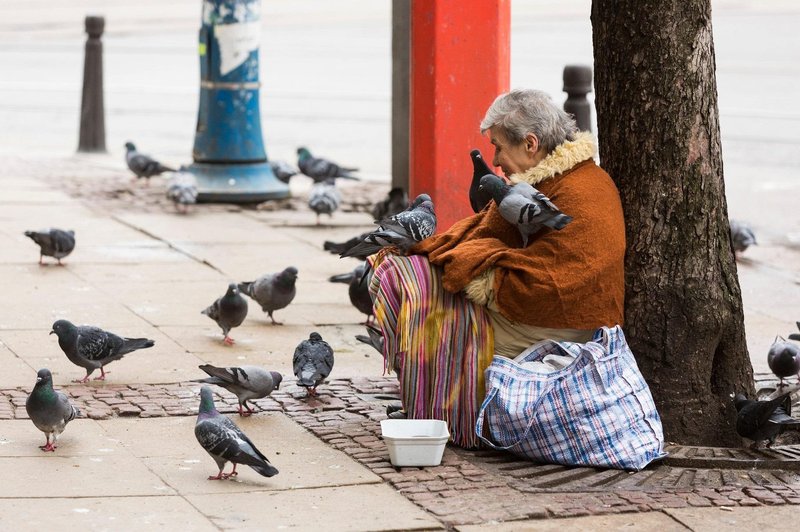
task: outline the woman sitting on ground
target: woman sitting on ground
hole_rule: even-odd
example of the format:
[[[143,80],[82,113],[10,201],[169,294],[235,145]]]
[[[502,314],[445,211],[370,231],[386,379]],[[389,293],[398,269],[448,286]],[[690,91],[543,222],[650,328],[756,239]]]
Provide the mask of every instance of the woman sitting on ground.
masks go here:
[[[431,418],[447,420],[453,442],[466,448],[479,445],[473,429],[485,391],[484,372],[494,355],[514,357],[540,340],[588,342],[597,328],[623,323],[625,230],[619,194],[609,175],[593,162],[596,147],[591,134],[579,132],[573,119],[555,105],[546,93],[534,90],[516,90],[499,96],[488,110],[480,126],[482,134],[488,133],[495,150],[493,164],[500,167],[511,183],[527,182],[545,194],[560,210],[574,219],[560,231],[545,227],[531,237],[526,248],[517,228],[502,218],[493,200],[480,212],[453,225],[449,230],[419,243],[406,258],[383,251],[370,258],[375,272],[371,286],[377,323],[384,335],[387,367],[399,369],[402,406],[408,418]]]

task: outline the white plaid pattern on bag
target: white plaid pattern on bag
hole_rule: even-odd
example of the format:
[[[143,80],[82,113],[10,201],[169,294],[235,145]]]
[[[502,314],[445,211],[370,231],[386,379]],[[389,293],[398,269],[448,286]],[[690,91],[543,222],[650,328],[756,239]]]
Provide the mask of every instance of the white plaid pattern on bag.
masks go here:
[[[583,344],[566,342],[544,341],[536,344],[513,360],[496,356],[486,371],[487,394],[479,413],[475,431],[483,442],[496,449],[504,449],[537,461],[568,465],[597,466],[639,471],[652,461],[665,456],[662,425],[648,386],[641,374],[620,327],[598,329],[590,342]],[[549,354],[570,354],[576,358],[571,365],[559,371],[549,373],[519,364],[539,360]],[[484,436],[484,420],[491,441]]]

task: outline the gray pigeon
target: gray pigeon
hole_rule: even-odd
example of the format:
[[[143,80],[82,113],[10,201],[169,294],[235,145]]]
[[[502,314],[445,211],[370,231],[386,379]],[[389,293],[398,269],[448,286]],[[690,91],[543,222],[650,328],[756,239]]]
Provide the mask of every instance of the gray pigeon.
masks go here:
[[[145,178],[149,184],[149,178],[167,171],[174,172],[173,168],[163,165],[149,156],[138,152],[135,146],[131,141],[125,144],[126,150],[126,162],[128,167],[136,176],[136,178]]]
[[[345,168],[327,159],[314,157],[308,149],[304,147],[297,148],[298,160],[298,166],[301,172],[305,175],[312,178],[316,182],[320,182],[330,178],[341,178],[359,180],[350,173],[359,170],[356,168]]]
[[[195,429],[195,435],[198,441],[214,460],[219,468],[217,476],[208,476],[209,480],[227,479],[238,474],[236,468],[238,464],[247,465],[264,477],[272,477],[279,472],[232,420],[222,415],[216,410],[211,390],[208,386],[202,386],[200,394],[201,399]],[[228,462],[233,462],[232,472],[224,475],[223,470]]]
[[[288,267],[281,272],[263,275],[254,281],[238,283],[238,287],[241,292],[251,298],[259,304],[264,312],[268,313],[272,323],[278,325],[282,325],[274,319],[273,312],[288,306],[296,296],[296,282],[299,271],[294,267]]]
[[[38,371],[35,386],[26,401],[26,410],[29,417],[36,427],[46,435],[46,444],[39,448],[46,452],[54,452],[57,447],[58,436],[63,432],[67,423],[80,415],[80,411],[70,403],[68,398],[63,392],[56,392],[53,388],[52,375],[49,369],[44,368]],[[50,439],[51,433],[53,438],[52,443]]]
[[[506,183],[499,177],[493,174],[481,176],[479,190],[490,192],[498,208],[500,215],[507,221],[518,228],[523,242],[523,247],[527,247],[529,236],[541,230],[543,226],[558,230],[562,229],[572,221],[571,217],[563,213],[551,202],[549,198],[527,183],[521,182],[511,186]]]
[[[394,187],[389,192],[386,198],[376,203],[371,211],[374,221],[378,222],[388,217],[392,216],[401,212],[408,208],[408,197],[405,191],[402,187]]]
[[[56,334],[61,348],[71,362],[86,369],[86,376],[82,379],[73,381],[83,383],[87,382],[90,376],[96,369],[100,369],[102,375],[94,380],[105,380],[106,372],[103,367],[112,362],[120,359],[125,355],[136,350],[154,346],[154,340],[143,338],[133,338],[121,337],[113,333],[105,331],[97,327],[84,325],[78,327],[66,320],[59,320],[53,323],[50,334]]]
[[[208,307],[200,312],[216,322],[221,328],[224,335],[223,341],[227,346],[236,343],[229,335],[230,330],[240,325],[245,320],[248,310],[248,305],[246,300],[241,296],[240,291],[235,283],[230,283],[225,294],[216,300]]]
[[[480,150],[475,149],[470,152],[470,156],[473,164],[473,174],[469,190],[469,198],[470,204],[474,212],[478,213],[491,202],[492,196],[488,191],[480,189],[480,179],[485,175],[496,175],[488,165],[481,154]]]
[[[368,336],[362,335],[355,335],[356,340],[372,347],[382,355],[384,350],[384,339],[380,330],[373,325],[366,325]]]
[[[298,174],[298,169],[284,161],[278,160],[270,160],[268,163],[270,166],[277,179],[284,183],[288,184],[291,177]]]
[[[370,235],[372,232],[366,232],[351,238],[344,242],[323,241],[323,249],[337,255],[341,255],[358,244]],[[362,261],[366,259],[368,255],[354,255],[354,257]]]
[[[185,170],[185,167],[182,167],[168,180],[166,194],[167,198],[175,204],[177,211],[186,214],[188,211],[188,206],[196,203],[198,195],[197,180],[193,174]]]
[[[755,449],[760,441],[768,440],[766,447],[770,448],[778,435],[783,431],[786,426],[795,425],[800,425],[800,421],[790,416],[791,412],[791,397],[788,393],[771,400],[763,401],[748,400],[744,394],[739,393],[735,396],[734,401],[737,412],[737,419],[736,430],[739,435],[753,441],[751,448]]]
[[[754,232],[748,224],[730,219],[729,221],[732,244],[734,251],[735,259],[750,246],[757,244]]]
[[[771,370],[780,380],[779,389],[784,386],[783,379],[795,375],[800,383],[800,347],[793,343],[778,337],[769,349],[767,359],[768,365]]]
[[[52,228],[39,231],[25,231],[25,235],[33,240],[40,248],[40,255],[39,264],[43,266],[43,256],[48,256],[56,258],[59,265],[62,265],[61,259],[69,255],[73,250],[75,246],[75,242],[74,231],[70,230],[66,231],[58,229]]]
[[[335,181],[332,177],[322,182],[315,184],[311,189],[308,200],[308,204],[312,211],[316,212],[316,224],[320,225],[320,214],[326,214],[332,217],[332,213],[338,209],[341,202],[341,196],[335,185]]]
[[[216,367],[212,365],[206,364],[198,367],[210,376],[208,378],[192,381],[207,384],[217,385],[235,394],[239,401],[239,415],[245,417],[251,415],[254,411],[248,406],[247,401],[264,398],[270,394],[274,389],[278,389],[282,380],[282,375],[274,371],[268,371],[256,366],[246,365],[235,367]]]
[[[407,210],[385,219],[379,222],[380,228],[368,234],[366,238],[353,247],[342,253],[341,257],[372,255],[384,247],[391,246],[396,246],[404,253],[415,244],[431,236],[435,233],[437,221],[432,200],[427,194],[420,194]]]
[[[307,340],[302,341],[296,348],[293,358],[293,369],[299,386],[307,388],[308,396],[312,397],[316,395],[316,388],[330,375],[334,362],[334,353],[329,344],[316,332],[312,332]]]
[[[348,273],[331,276],[328,281],[336,283],[345,283],[349,285],[348,292],[350,300],[355,308],[367,316],[365,325],[370,322],[374,315],[373,310],[373,302],[369,290],[369,286],[371,275],[371,270],[366,263],[361,263],[352,271]]]

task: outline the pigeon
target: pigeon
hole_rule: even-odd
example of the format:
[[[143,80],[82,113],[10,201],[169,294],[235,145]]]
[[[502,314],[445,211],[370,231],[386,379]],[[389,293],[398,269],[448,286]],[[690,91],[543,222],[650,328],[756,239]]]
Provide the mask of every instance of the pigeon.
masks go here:
[[[754,441],[751,448],[755,449],[759,441],[768,440],[766,447],[770,448],[776,438],[788,425],[800,425],[800,420],[791,417],[791,399],[788,393],[767,401],[760,401],[748,400],[744,394],[738,393],[734,399],[735,406],[738,413],[736,427],[737,433],[743,437]]]
[[[104,367],[110,363],[120,359],[125,355],[136,350],[153,347],[155,343],[153,339],[122,337],[94,326],[83,325],[77,326],[66,320],[59,320],[53,323],[50,334],[56,334],[61,348],[71,362],[86,369],[86,376],[73,382],[85,383],[96,369],[100,369],[102,375],[94,380],[105,380],[106,372]]]
[[[219,468],[217,476],[209,476],[207,480],[216,480],[227,479],[237,475],[236,468],[238,464],[247,465],[264,477],[270,477],[276,475],[278,471],[233,421],[219,413],[215,407],[211,389],[207,386],[202,386],[200,394],[201,399],[195,429],[195,436],[200,444],[214,460]],[[233,462],[233,468],[231,473],[223,473],[225,466],[228,462]]]
[[[312,332],[307,340],[302,341],[296,348],[293,358],[293,370],[299,386],[307,388],[308,397],[316,396],[316,389],[331,372],[334,362],[334,353],[329,344],[316,332]]]
[[[770,369],[780,380],[779,389],[784,386],[783,379],[794,375],[798,376],[798,382],[800,382],[800,347],[793,343],[778,337],[769,349],[767,357],[767,362]]]
[[[376,203],[371,211],[374,221],[378,222],[388,217],[392,216],[401,212],[408,208],[408,197],[405,191],[402,187],[394,187],[389,192],[386,198]]]
[[[788,339],[793,340],[800,340],[800,334],[796,333],[793,333],[788,336]],[[796,325],[800,331],[800,322],[796,322]]]
[[[735,259],[751,245],[755,245],[757,244],[754,232],[748,224],[730,219],[729,221],[732,245],[734,250]]]
[[[326,214],[331,216],[333,212],[337,210],[341,202],[341,196],[335,185],[335,179],[329,178],[324,181],[316,184],[311,189],[308,200],[308,204],[312,211],[316,212],[316,224],[320,225],[320,214]]]
[[[523,247],[527,247],[529,236],[536,233],[544,226],[559,230],[572,221],[571,217],[563,213],[543,194],[527,183],[523,182],[510,186],[497,176],[492,174],[481,176],[479,189],[490,192],[502,217],[507,221],[519,229],[523,242]]]
[[[188,171],[182,166],[170,179],[167,184],[166,197],[173,202],[179,212],[184,214],[188,212],[188,206],[196,203],[198,195],[197,181],[194,175]]]
[[[369,283],[371,276],[371,269],[367,267],[367,263],[361,263],[352,271],[348,273],[331,276],[328,280],[335,283],[345,283],[349,285],[348,293],[351,302],[356,309],[367,316],[366,325],[373,317],[373,302],[369,292]]]
[[[256,366],[246,365],[235,367],[216,367],[212,365],[206,364],[198,367],[210,376],[208,378],[192,381],[207,384],[217,385],[235,394],[239,401],[239,415],[243,417],[249,416],[254,412],[247,404],[248,400],[260,399],[269,395],[274,389],[278,389],[282,380],[282,375],[274,371],[268,371]]]
[[[30,238],[40,246],[40,255],[39,264],[43,266],[43,256],[49,256],[57,259],[58,265],[62,265],[61,259],[67,256],[74,250],[75,242],[74,231],[70,230],[66,231],[59,229],[52,228],[39,231],[25,231],[24,235]]]
[[[381,331],[374,326],[368,324],[366,327],[368,335],[355,335],[356,340],[372,347],[382,355],[384,350],[384,339]]]
[[[420,194],[407,210],[382,220],[378,229],[368,234],[366,238],[340,255],[342,257],[372,255],[384,247],[391,246],[396,246],[404,253],[415,244],[431,236],[435,233],[437,221],[432,200],[427,194]]]
[[[283,325],[274,319],[273,312],[286,307],[292,302],[296,294],[296,282],[298,275],[298,269],[290,266],[278,273],[266,274],[251,282],[243,282],[238,284],[239,291],[250,297],[260,305],[263,311],[267,313],[272,323],[276,325]]]
[[[149,156],[138,152],[135,146],[132,142],[125,143],[126,151],[126,162],[128,167],[136,176],[136,178],[145,178],[149,184],[149,178],[153,176],[158,175],[164,172],[175,172],[173,168],[163,165]]]
[[[365,232],[348,240],[340,243],[329,241],[324,241],[323,245],[323,249],[334,254],[340,255],[358,244],[366,238],[372,232]],[[368,255],[352,255],[360,260],[365,260]]]
[[[480,189],[480,180],[483,175],[494,175],[499,178],[491,169],[483,158],[480,150],[475,149],[470,152],[470,156],[472,160],[473,168],[473,175],[469,190],[469,198],[470,204],[474,212],[478,213],[490,203],[492,199],[491,193],[487,190]]]
[[[229,335],[230,330],[240,325],[245,320],[248,310],[248,305],[245,299],[240,295],[240,290],[235,283],[230,283],[225,294],[216,300],[208,307],[200,312],[216,322],[221,328],[224,335],[223,342],[227,345],[232,345],[236,342]]]
[[[49,369],[44,368],[38,371],[35,386],[26,401],[26,410],[29,417],[36,427],[46,435],[46,444],[39,448],[46,452],[54,452],[57,447],[58,436],[64,431],[66,424],[75,418],[80,416],[80,410],[70,403],[68,398],[63,392],[56,392],[53,388],[52,375]],[[51,433],[54,440],[50,441]]]
[[[327,159],[314,157],[308,149],[304,147],[297,148],[298,160],[298,166],[301,172],[307,176],[312,178],[315,182],[321,182],[329,178],[342,178],[356,180],[359,179],[351,175],[351,172],[355,172],[359,168],[345,168]]]
[[[270,160],[268,163],[277,179],[284,183],[288,184],[291,177],[298,174],[298,169],[284,161],[278,160]]]

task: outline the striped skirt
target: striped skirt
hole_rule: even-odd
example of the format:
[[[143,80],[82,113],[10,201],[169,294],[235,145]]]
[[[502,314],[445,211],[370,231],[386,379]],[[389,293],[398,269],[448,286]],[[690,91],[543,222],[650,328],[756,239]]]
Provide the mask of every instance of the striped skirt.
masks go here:
[[[453,443],[465,448],[478,447],[480,443],[474,432],[478,412],[485,394],[484,372],[491,362],[493,355],[493,334],[490,320],[484,308],[474,304],[461,294],[453,294],[443,290],[440,269],[430,264],[425,256],[398,256],[383,251],[369,258],[374,270],[370,290],[373,299],[376,323],[383,333],[385,368],[399,368],[401,401],[409,419],[439,419],[447,422]]]

